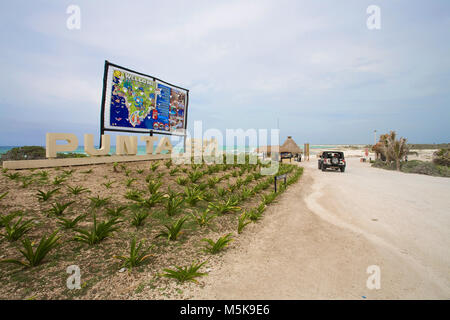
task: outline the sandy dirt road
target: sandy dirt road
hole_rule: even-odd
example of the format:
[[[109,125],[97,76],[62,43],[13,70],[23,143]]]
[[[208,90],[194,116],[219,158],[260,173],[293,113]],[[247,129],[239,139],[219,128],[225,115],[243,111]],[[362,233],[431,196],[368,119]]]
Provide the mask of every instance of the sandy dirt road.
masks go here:
[[[317,162],[313,157],[309,163],[300,163],[306,168],[300,182],[288,189],[275,205],[271,206],[260,223],[250,225],[239,238],[234,248],[225,252],[217,265],[213,266],[209,275],[204,278],[204,286],[191,288],[190,298],[205,299],[434,299],[450,299],[450,179],[394,172],[373,168],[355,158],[349,158],[346,172],[323,172],[317,169]],[[368,277],[367,268],[372,265],[379,265],[381,273],[381,288],[369,290],[366,284]]]

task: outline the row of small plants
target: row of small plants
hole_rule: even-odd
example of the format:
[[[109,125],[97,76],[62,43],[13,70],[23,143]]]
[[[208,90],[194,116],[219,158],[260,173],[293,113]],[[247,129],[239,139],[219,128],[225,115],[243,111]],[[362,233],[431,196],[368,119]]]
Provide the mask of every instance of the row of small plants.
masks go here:
[[[175,175],[179,171],[185,173],[187,177],[178,177],[175,182],[184,187],[184,192],[176,192],[170,189],[165,193],[159,191],[162,183],[151,176],[147,176],[147,193],[140,190],[128,190],[123,197],[134,202],[130,205],[106,208],[106,214],[111,217],[105,221],[97,221],[96,210],[109,204],[109,198],[89,197],[93,220],[92,228],[77,228],[77,224],[89,215],[81,214],[71,219],[64,216],[64,212],[75,202],[71,201],[63,203],[55,202],[45,213],[47,217],[55,217],[62,229],[74,229],[75,235],[72,240],[92,245],[97,244],[119,230],[121,219],[126,211],[132,211],[131,224],[137,228],[144,225],[150,213],[149,209],[162,204],[166,214],[171,217],[181,212],[184,205],[196,209],[189,215],[184,215],[170,224],[165,225],[163,230],[155,237],[164,237],[169,241],[176,241],[181,233],[186,220],[191,219],[201,227],[207,226],[215,217],[240,210],[239,203],[268,188],[273,181],[273,177],[265,177],[256,171],[258,165],[216,165],[194,164],[189,172],[186,167],[174,172],[175,168],[169,171]],[[3,263],[12,263],[28,267],[39,265],[48,253],[58,245],[60,229],[41,238],[37,247],[33,250],[33,244],[29,238],[22,240],[23,249],[19,249],[25,260],[11,259],[2,260]],[[9,241],[17,241],[33,228],[32,220],[23,221],[23,212],[17,211],[1,217],[0,226],[6,230],[2,235]],[[143,240],[138,242],[134,237],[130,242],[129,255],[114,256],[122,262],[121,267],[134,268],[151,257],[150,253],[153,246],[146,246]],[[254,208],[242,212],[238,218],[237,233],[241,233],[245,226],[260,219],[267,205],[273,202],[277,196],[286,189],[282,186],[277,193],[273,192],[263,195],[259,204]],[[181,281],[194,281],[197,276],[204,275],[198,271],[206,262],[165,270],[163,276],[177,279]],[[232,239],[233,234],[229,233],[215,240],[205,238],[205,251],[215,254],[225,248]],[[288,185],[297,181],[301,174],[300,168],[296,169],[292,166],[281,166],[279,174],[292,173],[287,181]],[[39,202],[46,202],[59,192],[61,186],[46,192],[39,190],[36,195]],[[69,193],[76,196],[91,191],[81,186],[66,186]],[[210,177],[204,182],[199,182],[203,176],[226,171],[230,169],[240,168],[220,177]],[[228,184],[222,188],[215,186],[231,177],[237,178],[234,184]],[[129,177],[128,168],[113,164],[113,172],[123,171]],[[74,170],[64,170],[60,180],[69,178]],[[150,166],[150,172],[155,172],[160,163],[156,162]],[[13,174],[4,172],[12,180],[19,178]],[[132,185],[134,178],[129,178],[126,183],[127,187]],[[207,203],[204,208],[195,208],[200,202]],[[170,160],[164,163],[168,170],[172,165]],[[252,181],[257,182],[252,188],[247,187]],[[221,201],[212,201],[216,196],[222,197]],[[190,186],[182,179],[189,179]],[[0,194],[0,200],[8,194]],[[34,175],[47,176],[40,172]],[[12,221],[18,216],[18,221]]]

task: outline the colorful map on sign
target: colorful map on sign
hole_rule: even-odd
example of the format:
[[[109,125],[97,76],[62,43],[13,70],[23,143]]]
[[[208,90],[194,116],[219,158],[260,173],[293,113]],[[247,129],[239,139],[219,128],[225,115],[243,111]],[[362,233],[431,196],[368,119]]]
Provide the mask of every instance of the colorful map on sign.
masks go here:
[[[176,89],[158,82],[153,79],[146,77],[141,77],[135,74],[116,69],[112,74],[112,82],[109,125],[113,127],[121,127],[141,129],[150,129],[167,132],[173,131],[179,128],[184,128],[184,116],[186,97],[186,91]]]

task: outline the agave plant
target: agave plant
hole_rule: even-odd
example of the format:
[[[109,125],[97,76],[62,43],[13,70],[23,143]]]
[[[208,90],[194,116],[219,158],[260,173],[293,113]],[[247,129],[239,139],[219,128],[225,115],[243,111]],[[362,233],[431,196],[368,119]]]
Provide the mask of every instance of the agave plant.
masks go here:
[[[214,199],[215,195],[213,192],[204,192],[202,197],[204,201],[209,202],[210,202]]]
[[[150,170],[153,172],[155,172],[159,166],[159,162],[153,162],[150,166]]]
[[[206,245],[205,251],[211,253],[211,254],[215,254],[223,250],[232,240],[232,234],[230,233],[226,235],[219,238],[218,239],[217,241],[207,238],[201,240],[207,242],[207,247]]]
[[[214,202],[209,203],[208,208],[215,212],[219,215],[223,215],[223,214],[239,210],[240,209],[237,205],[236,201],[230,198],[229,197],[226,201]]]
[[[244,212],[239,216],[238,221],[238,234],[241,234],[245,226],[252,222],[247,220],[249,219],[248,218],[246,212]]]
[[[148,253],[153,249],[154,245],[144,248],[145,243],[142,239],[136,247],[136,238],[134,237],[130,243],[130,252],[129,256],[113,256],[115,258],[122,261],[121,268],[126,267],[131,271],[132,268],[141,265],[145,260],[149,259],[152,255]]]
[[[210,210],[207,208],[200,212],[198,211],[194,213],[191,213],[192,216],[194,220],[200,227],[203,227],[209,224],[212,219],[216,217],[216,215],[214,214],[210,214]]]
[[[158,173],[157,174],[157,179],[160,180],[164,177],[165,173],[166,172],[160,172]]]
[[[179,170],[178,168],[173,168],[175,169],[171,169],[169,173],[170,176],[172,176],[176,175],[177,172],[178,174]]]
[[[9,214],[3,215],[0,216],[0,227],[4,227],[10,223],[16,216],[21,215],[24,213],[21,211],[16,211]]]
[[[156,238],[161,237],[167,238],[168,241],[176,241],[182,232],[181,230],[183,226],[187,219],[187,217],[182,217],[170,225],[165,225],[166,230],[162,230],[156,237]]]
[[[114,172],[118,172],[118,169],[117,168],[119,164],[116,162],[114,162],[113,165],[113,170]]]
[[[246,213],[247,217],[253,222],[255,222],[262,218],[262,212],[255,209],[252,209],[247,212]]]
[[[185,186],[187,184],[188,180],[188,178],[184,177],[178,177],[176,180],[177,184],[179,184],[181,186]]]
[[[129,206],[118,206],[120,207],[112,208],[106,208],[106,212],[109,216],[113,217],[117,217],[122,216],[126,209],[127,211],[128,207]]]
[[[198,187],[194,186],[195,187],[185,187],[184,199],[190,206],[194,206],[200,201],[203,199],[203,193]]]
[[[114,182],[114,181],[109,180],[108,182],[105,182],[101,184],[106,187],[108,189],[112,188],[112,186]]]
[[[129,190],[125,193],[124,197],[127,199],[139,202],[143,201],[142,200],[142,192],[138,190],[134,189],[130,190]]]
[[[227,193],[227,190],[224,188],[219,188],[221,187],[217,188],[217,193],[220,197],[224,197]]]
[[[21,187],[23,188],[27,188],[29,185],[33,183],[33,179],[32,176],[23,176],[21,179],[22,183]]]
[[[89,199],[91,202],[91,206],[94,208],[99,208],[104,206],[109,203],[110,199],[109,197],[101,198],[103,197],[97,196],[95,197],[89,197]]]
[[[259,172],[255,172],[254,174],[253,172],[253,179],[255,180],[259,180],[262,176],[263,175]]]
[[[20,251],[27,261],[23,261],[15,259],[11,259],[1,260],[0,262],[5,263],[11,263],[16,264],[27,267],[33,267],[39,265],[50,251],[57,246],[57,242],[59,238],[57,230],[48,236],[45,235],[42,237],[36,249],[37,250],[33,250],[33,245],[29,238],[25,238],[22,242],[24,249]]]
[[[189,172],[188,175],[189,178],[192,183],[194,183],[198,181],[202,176],[202,173],[196,170]]]
[[[214,188],[215,185],[220,182],[220,178],[216,177],[212,177],[208,179],[207,183],[210,188]]]
[[[61,217],[57,217],[58,221],[58,225],[59,223],[63,228],[67,229],[71,229],[75,227],[78,223],[79,222],[85,218],[87,214],[81,214],[79,215],[73,219]]]
[[[5,173],[4,176],[5,176],[12,180],[18,180],[20,178],[20,174],[19,172],[15,172],[13,173]]]
[[[62,176],[56,176],[53,181],[52,184],[55,185],[60,185],[64,182],[66,181],[66,177]]]
[[[277,193],[273,192],[268,193],[270,194],[262,195],[261,199],[262,197],[262,204],[263,202],[266,206],[267,205],[271,203],[274,201],[277,195]]]
[[[235,191],[238,187],[236,184],[227,184],[227,191],[231,193]]]
[[[64,211],[72,204],[76,201],[70,201],[66,203],[59,203],[59,202],[52,204],[52,208],[48,210],[46,210],[48,216],[52,215],[59,216],[63,215]]]
[[[60,188],[56,188],[56,189],[51,190],[47,192],[42,192],[44,191],[38,190],[38,191],[37,195],[36,195],[39,201],[46,201],[50,199],[55,193],[59,191]]]
[[[71,169],[69,170],[63,170],[63,175],[66,176],[71,176],[75,171],[75,169]]]
[[[198,282],[195,278],[207,275],[207,273],[203,273],[199,272],[199,270],[206,262],[207,261],[204,262],[199,264],[194,262],[189,266],[182,267],[178,266],[175,266],[175,269],[170,269],[168,268],[164,269],[164,274],[161,275],[164,277],[175,279],[182,283],[187,281],[190,282],[198,283]]]
[[[148,191],[152,194],[153,194],[157,193],[160,188],[162,184],[162,182],[159,182],[152,180],[148,182]]]
[[[136,170],[137,174],[141,174],[145,171],[142,169],[138,169]]]
[[[73,186],[67,186],[68,189],[70,193],[74,195],[78,195],[82,193],[87,193],[91,192],[90,190],[81,186],[77,186],[71,187]]]
[[[135,211],[134,210],[132,219],[131,224],[136,227],[143,226],[145,223],[145,221],[149,215],[149,212],[138,210],[140,211]]]
[[[136,179],[134,178],[130,178],[128,179],[127,179],[125,183],[126,187],[130,187],[135,180],[136,182]]]
[[[32,229],[32,225],[33,221],[29,220],[22,222],[23,218],[24,217],[20,217],[17,222],[13,224],[11,222],[13,221],[9,221],[6,225],[5,223],[5,229],[6,233],[2,235],[11,242],[16,241],[19,239],[26,233]]]
[[[166,204],[166,214],[167,212],[168,216],[172,216],[176,214],[177,210],[181,207],[184,201],[183,197],[175,193],[171,192],[169,192]]]
[[[40,179],[46,180],[47,178],[48,180],[48,171],[40,171],[34,174],[37,175],[38,175]]]
[[[141,205],[148,208],[152,208],[153,207],[157,204],[163,201],[164,195],[162,192],[155,192],[157,193],[152,193],[149,197],[141,199]]]
[[[239,196],[240,196],[240,200],[244,201],[245,200],[252,196],[254,193],[252,189],[245,187],[244,186],[241,190],[241,192]]]
[[[166,161],[165,164],[165,165],[167,168],[168,170],[172,165],[172,160],[170,159]]]
[[[10,192],[8,191],[7,191],[2,194],[0,194],[0,200],[2,200],[5,196],[6,198],[6,195]]]
[[[90,230],[77,228],[74,230],[78,233],[73,240],[93,245],[97,243],[112,235],[111,234],[119,229],[117,225],[122,222],[116,217],[110,219],[110,220],[97,223],[96,216],[94,212],[93,218],[94,220],[92,228]]]

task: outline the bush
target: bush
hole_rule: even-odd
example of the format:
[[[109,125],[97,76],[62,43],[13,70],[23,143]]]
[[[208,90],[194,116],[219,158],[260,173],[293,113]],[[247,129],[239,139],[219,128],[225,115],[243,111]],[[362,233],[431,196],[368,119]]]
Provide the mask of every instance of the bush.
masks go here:
[[[433,153],[433,163],[437,165],[445,166],[449,167],[450,165],[450,149],[441,149]]]
[[[450,167],[438,165],[432,162],[423,161],[417,160],[410,160],[412,161],[402,162],[401,165],[401,171],[405,173],[412,173],[429,175],[434,176],[446,177],[450,177]],[[372,165],[372,167],[375,167],[390,170],[395,170],[395,164],[393,163],[390,164],[377,159]]]
[[[18,147],[8,150],[5,154],[1,155],[0,163],[4,161],[23,160],[27,160],[46,159],[46,148],[39,146],[25,146],[21,147]],[[85,157],[88,155],[81,153],[57,153],[57,158],[78,158]]]
[[[46,151],[44,147],[38,146],[26,146],[22,147],[18,147],[14,148],[11,149],[1,156],[0,160],[2,161],[17,160],[28,160],[41,159],[45,159]]]
[[[402,164],[401,171],[407,173],[415,173],[429,175],[433,176],[450,177],[450,168],[446,166],[440,166],[435,164],[435,163],[416,160],[412,160]]]

